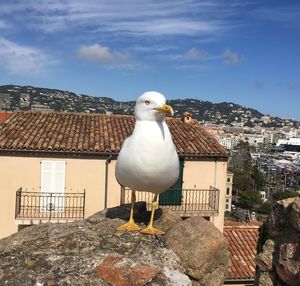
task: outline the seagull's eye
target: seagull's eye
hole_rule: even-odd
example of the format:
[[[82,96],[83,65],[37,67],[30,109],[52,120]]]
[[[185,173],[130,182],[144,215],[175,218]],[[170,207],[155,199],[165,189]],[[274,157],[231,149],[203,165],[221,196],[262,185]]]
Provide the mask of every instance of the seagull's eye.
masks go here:
[[[150,104],[150,100],[145,100],[145,104],[148,105]]]

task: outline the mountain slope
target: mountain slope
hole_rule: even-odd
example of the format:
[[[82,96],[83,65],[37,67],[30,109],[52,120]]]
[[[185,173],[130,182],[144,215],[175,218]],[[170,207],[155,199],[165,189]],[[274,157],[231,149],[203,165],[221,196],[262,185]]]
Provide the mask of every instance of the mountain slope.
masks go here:
[[[29,86],[3,85],[0,88],[0,110],[12,111],[17,110],[34,110],[57,111],[79,112],[102,113],[111,112],[115,114],[133,114],[134,105],[134,101],[129,101],[125,102],[117,101],[107,97],[96,97],[55,89],[42,88]],[[202,122],[208,122],[217,124],[253,126],[256,124],[266,127],[275,127],[290,126],[299,127],[299,122],[289,119],[281,119],[277,117],[266,116],[253,108],[247,108],[231,102],[212,103],[212,102],[189,98],[187,99],[177,99],[168,101],[173,107],[175,112],[175,116],[179,116],[184,112],[190,112],[194,118]]]

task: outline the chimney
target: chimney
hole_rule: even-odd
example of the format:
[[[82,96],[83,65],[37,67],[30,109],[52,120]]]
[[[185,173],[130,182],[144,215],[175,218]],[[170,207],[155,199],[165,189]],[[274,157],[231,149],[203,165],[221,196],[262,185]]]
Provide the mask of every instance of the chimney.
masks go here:
[[[185,112],[183,113],[181,118],[182,122],[186,123],[190,123],[192,121],[192,117],[191,113],[187,112]]]

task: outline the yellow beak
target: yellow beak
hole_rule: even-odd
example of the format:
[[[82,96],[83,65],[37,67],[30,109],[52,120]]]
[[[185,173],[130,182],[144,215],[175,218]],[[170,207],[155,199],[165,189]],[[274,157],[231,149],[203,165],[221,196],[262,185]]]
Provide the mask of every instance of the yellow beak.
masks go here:
[[[173,116],[174,110],[173,112],[173,108],[169,105],[165,104],[161,107],[158,107],[154,109],[157,110],[157,111],[166,115]]]

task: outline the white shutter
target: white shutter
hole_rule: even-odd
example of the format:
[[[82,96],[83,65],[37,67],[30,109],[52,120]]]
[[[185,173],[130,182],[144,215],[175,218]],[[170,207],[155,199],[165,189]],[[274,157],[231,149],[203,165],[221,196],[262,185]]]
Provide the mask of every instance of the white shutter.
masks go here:
[[[64,193],[65,191],[65,162],[63,161],[56,161],[55,163],[54,161],[53,176],[53,186],[54,184],[53,192],[56,193]]]
[[[41,191],[42,195],[41,202],[41,211],[50,211],[64,212],[64,199],[62,195],[65,191],[65,167],[66,161],[52,161],[42,160],[41,163]]]
[[[42,161],[41,164],[41,192],[52,192],[53,188],[52,180],[52,176],[53,162],[49,161]]]

